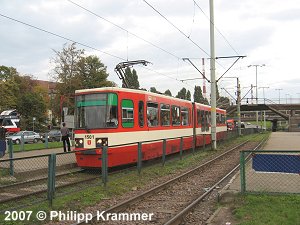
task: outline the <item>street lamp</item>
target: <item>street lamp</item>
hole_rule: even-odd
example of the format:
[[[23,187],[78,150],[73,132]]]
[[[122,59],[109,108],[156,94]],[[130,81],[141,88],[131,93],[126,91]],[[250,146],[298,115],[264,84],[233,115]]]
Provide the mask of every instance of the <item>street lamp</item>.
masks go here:
[[[232,78],[237,79],[237,96],[236,101],[237,109],[238,125],[238,135],[241,136],[241,115],[240,111],[241,99],[241,94],[240,85],[239,78],[237,77],[224,77],[221,79],[226,78]],[[225,89],[224,89],[225,91],[227,90]]]
[[[279,105],[280,103],[280,91],[284,89],[279,88],[281,89],[274,89],[277,90],[279,91]]]
[[[33,117],[33,132],[34,130],[34,124],[36,120],[36,117]]]
[[[264,109],[263,113],[264,121],[264,127],[266,130],[266,117],[265,119],[266,115],[266,111]],[[270,87],[259,87],[263,89],[263,93],[264,105],[265,103],[265,89]]]
[[[260,64],[262,65],[255,64],[257,65],[248,65],[248,67],[252,67],[252,66],[256,68],[256,104],[258,104],[258,91],[257,76],[257,67],[263,67],[266,65],[264,64]],[[256,111],[256,124],[258,127],[258,111]]]

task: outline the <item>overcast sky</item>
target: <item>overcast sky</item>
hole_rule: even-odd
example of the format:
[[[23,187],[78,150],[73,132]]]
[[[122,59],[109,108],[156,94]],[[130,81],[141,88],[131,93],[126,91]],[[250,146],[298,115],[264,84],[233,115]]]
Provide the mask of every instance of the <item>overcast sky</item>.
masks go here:
[[[209,0],[170,0],[103,0],[99,1],[93,0],[1,0],[0,5],[0,38],[1,42],[0,65],[15,67],[22,74],[30,74],[40,80],[50,80],[50,73],[54,66],[50,60],[55,56],[53,49],[58,51],[62,50],[64,43],[73,43],[67,39],[77,42],[77,47],[85,50],[86,55],[97,55],[107,67],[109,78],[120,86],[121,82],[113,69],[120,61],[144,59],[152,63],[146,67],[140,66],[134,66],[138,74],[141,87],[148,89],[153,86],[163,92],[169,88],[174,96],[180,89],[184,87],[190,90],[193,95],[194,85],[202,85],[202,80],[197,80],[181,82],[182,79],[202,77],[188,62],[184,62],[181,58],[189,58],[202,71],[202,65],[201,58],[205,58],[205,66],[206,74],[210,80],[209,67],[210,48],[209,35]],[[230,77],[240,77],[243,97],[249,90],[251,84],[256,85],[255,67],[247,67],[251,65],[266,65],[258,68],[258,87],[269,87],[265,92],[265,97],[277,102],[280,94],[282,102],[300,103],[300,78],[299,74],[300,52],[300,7],[299,0],[262,0],[258,1],[248,0],[234,0],[228,1],[214,0],[215,18],[215,47],[216,57],[243,55],[248,57],[239,60],[225,76]],[[236,79],[221,79],[218,84],[222,95],[229,96],[222,88],[234,95]],[[218,59],[216,65],[216,73],[217,79],[228,69],[235,60],[236,59]],[[20,22],[42,29],[60,36],[55,36],[41,31]],[[259,88],[258,98],[263,98],[263,89]],[[161,15],[154,11],[147,2],[155,8]],[[211,84],[206,83],[208,92]]]

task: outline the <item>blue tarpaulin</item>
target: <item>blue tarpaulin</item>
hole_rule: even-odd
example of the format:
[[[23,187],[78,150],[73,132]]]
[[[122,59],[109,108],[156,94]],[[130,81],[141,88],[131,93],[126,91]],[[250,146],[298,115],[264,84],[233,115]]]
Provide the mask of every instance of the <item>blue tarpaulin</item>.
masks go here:
[[[256,154],[254,155],[253,156],[253,162],[252,166],[255,171],[268,172],[272,172],[291,173],[295,173],[300,174],[300,155],[292,155],[284,154],[286,155],[278,154]]]

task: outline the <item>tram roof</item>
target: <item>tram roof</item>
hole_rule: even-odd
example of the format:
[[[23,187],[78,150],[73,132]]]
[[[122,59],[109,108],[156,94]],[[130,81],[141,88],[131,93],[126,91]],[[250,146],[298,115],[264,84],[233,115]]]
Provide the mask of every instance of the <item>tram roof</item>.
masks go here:
[[[75,94],[81,94],[91,92],[106,91],[110,91],[119,92],[117,91],[125,92],[136,93],[149,95],[154,96],[161,97],[178,101],[181,101],[187,103],[191,103],[192,101],[181,99],[170,96],[165,95],[151,92],[142,90],[132,89],[116,87],[103,87],[99,88],[87,89],[77,90],[76,89]],[[200,104],[202,103],[196,103],[207,107],[210,107],[210,105]],[[219,110],[223,110],[226,111],[223,109],[219,109],[218,107]]]
[[[142,90],[132,89],[127,88],[111,87],[102,87],[102,88],[84,89],[80,90],[76,90],[75,93],[76,94],[88,92],[106,91],[110,91],[119,92],[117,91],[123,92],[127,92],[134,93],[143,94],[160,97],[167,98],[171,99],[188,103],[191,103],[191,101],[186,100],[177,98],[170,96],[165,95],[151,92]]]

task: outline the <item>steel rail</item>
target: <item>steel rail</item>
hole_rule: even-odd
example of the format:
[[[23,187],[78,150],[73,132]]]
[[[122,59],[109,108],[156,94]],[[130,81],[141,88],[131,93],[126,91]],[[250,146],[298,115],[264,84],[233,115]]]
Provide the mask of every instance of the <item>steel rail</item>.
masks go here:
[[[41,177],[34,179],[26,181],[19,182],[11,184],[7,184],[7,185],[0,186],[0,191],[7,188],[18,187],[16,186],[24,185],[45,180],[49,179],[48,178],[48,176],[41,176]],[[56,175],[55,177],[59,177],[72,174],[75,173],[83,172],[86,169],[77,168],[77,169],[72,171],[66,172],[61,173]]]
[[[188,206],[178,213],[172,218],[165,223],[163,224],[166,225],[176,225],[181,223],[186,215],[191,211],[208,195],[221,183],[229,177],[234,173],[236,172],[236,171],[240,166],[240,164],[239,164],[236,166],[228,173],[210,188],[206,192],[191,203]],[[254,151],[258,149],[258,148],[264,144],[267,139],[268,138],[264,138],[253,150]],[[251,156],[249,155],[245,158],[247,159]]]
[[[0,187],[0,191],[6,188],[19,188],[18,186],[26,185],[29,186],[34,187],[34,181],[35,182],[40,182],[49,178],[47,177],[43,177],[33,180],[16,183],[3,186]],[[38,194],[44,193],[48,191],[47,187],[44,188],[40,190],[24,194],[17,196],[11,197],[6,199],[0,200],[0,203],[3,203],[11,201],[28,197],[33,195]],[[58,185],[54,188],[59,189],[78,184],[83,182],[87,182],[99,179],[99,174],[95,174],[95,176],[87,179],[82,179],[64,184]],[[57,178],[83,172],[87,169],[78,169],[80,170],[67,172],[61,174],[57,174],[55,177]],[[115,174],[132,169],[132,166],[128,168],[110,172],[109,174]],[[30,185],[30,183],[33,183],[33,185]]]
[[[147,197],[152,195],[160,190],[164,189],[166,187],[179,180],[186,177],[187,175],[192,174],[197,171],[203,168],[213,162],[217,160],[227,154],[239,148],[249,142],[249,140],[246,141],[232,148],[212,159],[188,171],[172,179],[167,181],[144,192],[127,200],[113,206],[107,209],[104,214],[121,211],[123,209],[125,209],[130,205],[134,203],[138,202]],[[77,225],[84,224],[84,222],[78,222],[80,223],[75,223],[72,225]],[[98,215],[93,215],[92,220],[96,218],[97,216]]]
[[[0,200],[0,204],[11,201],[28,197],[34,195],[44,193],[48,191],[47,187],[44,188],[40,189],[40,190],[24,194],[22,194],[18,196],[14,196],[6,199]],[[70,186],[76,184],[80,183],[94,180],[99,178],[98,174],[97,176],[95,175],[96,176],[91,178],[78,180],[77,181],[68,183],[66,184],[58,185],[54,188],[58,189]],[[36,185],[32,185],[29,187],[33,187]],[[68,175],[70,174],[66,174],[64,175]],[[15,185],[18,186],[20,185]]]

